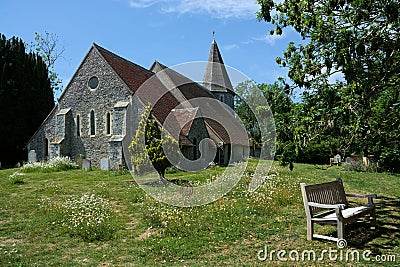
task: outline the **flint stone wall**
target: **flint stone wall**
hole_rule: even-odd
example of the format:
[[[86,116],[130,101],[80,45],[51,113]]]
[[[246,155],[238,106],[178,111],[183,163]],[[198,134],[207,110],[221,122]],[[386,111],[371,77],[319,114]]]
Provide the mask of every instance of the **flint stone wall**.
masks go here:
[[[115,140],[114,136],[117,135],[119,140],[125,138],[125,134],[131,134],[133,130],[125,128],[128,124],[132,128],[137,127],[139,119],[138,112],[142,109],[141,105],[132,95],[131,91],[96,50],[92,48],[77,71],[61,96],[57,105],[30,141],[28,145],[28,151],[35,150],[38,160],[42,160],[56,156],[69,156],[74,159],[81,155],[92,163],[92,167],[100,167],[100,158],[110,158],[111,168],[116,168],[123,163],[123,156],[122,145],[110,140]],[[90,114],[93,109],[95,116],[95,135],[90,135]],[[95,76],[99,79],[99,86],[93,90],[89,88],[88,83],[89,79]],[[111,134],[107,134],[106,124],[108,112],[111,117]],[[66,109],[70,109],[67,115],[60,117],[59,112]],[[121,102],[127,103],[126,108],[114,107]],[[77,129],[77,121],[78,115],[80,120],[80,130]],[[110,156],[110,145],[114,149]]]

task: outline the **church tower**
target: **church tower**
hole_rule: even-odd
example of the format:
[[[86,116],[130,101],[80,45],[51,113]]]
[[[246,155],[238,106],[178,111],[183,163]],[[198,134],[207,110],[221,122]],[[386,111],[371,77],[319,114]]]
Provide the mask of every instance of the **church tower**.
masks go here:
[[[233,110],[234,108],[234,93],[232,85],[224,64],[222,57],[215,39],[213,39],[212,45],[210,51],[207,65],[205,73],[203,80],[203,86],[207,89],[219,100],[227,105]]]

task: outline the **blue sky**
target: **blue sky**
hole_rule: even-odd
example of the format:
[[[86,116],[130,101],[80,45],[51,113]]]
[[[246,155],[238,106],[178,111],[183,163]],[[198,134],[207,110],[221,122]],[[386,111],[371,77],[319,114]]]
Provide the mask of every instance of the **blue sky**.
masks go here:
[[[65,46],[64,59],[59,60],[56,65],[56,70],[66,85],[90,48],[93,42],[148,69],[155,59],[168,66],[194,61],[206,61],[212,41],[212,31],[215,30],[215,38],[221,51],[225,64],[237,69],[258,83],[272,83],[280,76],[284,76],[286,72],[275,63],[275,58],[280,55],[290,41],[300,42],[300,37],[292,30],[286,30],[282,36],[268,36],[272,25],[262,22],[258,22],[255,13],[260,7],[252,0],[133,0],[61,1],[3,0],[0,9],[0,32],[8,37],[17,36],[28,42],[33,41],[35,31],[41,33],[48,31],[59,36],[61,45]]]

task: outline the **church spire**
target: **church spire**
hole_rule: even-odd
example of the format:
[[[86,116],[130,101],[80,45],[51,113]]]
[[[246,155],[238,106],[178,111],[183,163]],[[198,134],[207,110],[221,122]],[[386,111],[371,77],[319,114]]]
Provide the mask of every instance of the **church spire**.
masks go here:
[[[213,39],[212,44],[209,55],[206,69],[203,80],[203,86],[212,92],[219,92],[224,93],[233,91],[232,85],[227,72],[220,52],[217,44],[214,38],[215,32],[213,30]]]

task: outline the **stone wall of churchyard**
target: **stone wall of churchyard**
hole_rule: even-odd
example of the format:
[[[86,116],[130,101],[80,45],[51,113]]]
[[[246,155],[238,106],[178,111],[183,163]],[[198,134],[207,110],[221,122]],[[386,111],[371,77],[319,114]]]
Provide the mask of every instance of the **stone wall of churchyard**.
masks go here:
[[[126,123],[116,122],[113,121],[114,113],[114,106],[119,102],[132,102],[132,95],[129,89],[101,56],[95,48],[93,48],[77,71],[61,97],[55,111],[51,114],[46,122],[33,139],[29,148],[37,150],[38,159],[42,154],[44,138],[47,138],[50,143],[55,141],[55,131],[56,125],[55,115],[62,109],[71,108],[71,121],[65,125],[71,129],[65,131],[70,134],[68,142],[63,143],[64,148],[63,151],[68,151],[69,156],[76,158],[79,154],[92,162],[92,166],[99,167],[101,158],[109,158],[109,141],[113,135],[114,131],[120,133]],[[93,77],[97,77],[99,82],[97,88],[91,89],[88,84],[89,79]],[[95,135],[91,134],[90,115],[93,110],[95,121]],[[107,113],[109,113],[111,118],[110,123],[111,133],[107,134]],[[130,115],[137,112],[130,112]]]

